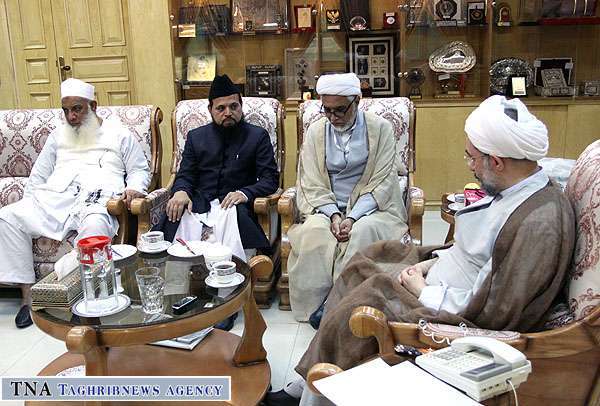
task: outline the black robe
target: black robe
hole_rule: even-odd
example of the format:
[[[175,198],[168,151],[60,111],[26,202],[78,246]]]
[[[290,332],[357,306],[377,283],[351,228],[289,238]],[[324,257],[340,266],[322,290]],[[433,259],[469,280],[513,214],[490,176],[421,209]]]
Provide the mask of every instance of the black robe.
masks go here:
[[[180,166],[171,193],[185,191],[191,199],[193,213],[203,213],[210,210],[210,201],[218,198],[221,202],[229,192],[239,190],[249,198],[247,203],[237,205],[237,216],[242,245],[245,249],[256,248],[268,251],[270,244],[257,221],[253,208],[254,198],[267,196],[277,191],[279,180],[279,173],[275,162],[273,150],[268,133],[262,128],[243,121],[230,131],[211,123],[188,132]],[[163,231],[167,240],[172,241],[180,222],[170,222],[165,213],[154,229]]]

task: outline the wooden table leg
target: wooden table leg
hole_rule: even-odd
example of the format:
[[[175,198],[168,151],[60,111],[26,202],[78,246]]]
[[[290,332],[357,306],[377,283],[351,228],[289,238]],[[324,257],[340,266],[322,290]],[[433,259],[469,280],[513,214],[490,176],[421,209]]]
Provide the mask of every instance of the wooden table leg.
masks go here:
[[[66,338],[66,346],[69,351],[76,354],[81,354],[85,359],[86,376],[104,376],[108,375],[107,356],[108,348],[104,347],[98,346],[98,339],[97,332],[92,327],[86,326],[76,326],[69,331]]]
[[[449,229],[447,235],[445,239],[445,245],[454,239],[454,225],[452,222],[449,226]]]

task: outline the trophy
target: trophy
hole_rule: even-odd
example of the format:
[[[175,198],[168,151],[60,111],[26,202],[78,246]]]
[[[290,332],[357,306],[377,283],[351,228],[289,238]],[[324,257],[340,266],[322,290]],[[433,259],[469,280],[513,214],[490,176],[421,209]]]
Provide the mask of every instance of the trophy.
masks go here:
[[[418,68],[414,68],[406,72],[402,75],[408,84],[411,88],[409,95],[409,99],[421,99],[422,97],[420,87],[425,81],[425,75],[422,69]]]

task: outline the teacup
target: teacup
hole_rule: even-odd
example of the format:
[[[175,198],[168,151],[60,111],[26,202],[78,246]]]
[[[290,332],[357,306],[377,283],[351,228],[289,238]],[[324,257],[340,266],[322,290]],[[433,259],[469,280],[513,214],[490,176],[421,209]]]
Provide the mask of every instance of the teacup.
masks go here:
[[[210,277],[214,279],[217,283],[227,283],[231,282],[234,278],[236,271],[236,264],[231,261],[219,261],[212,264],[212,268],[209,273]]]
[[[158,249],[163,246],[164,242],[164,236],[163,232],[159,231],[150,231],[141,235],[139,244],[143,249],[147,249],[151,250],[154,249]]]
[[[213,264],[220,261],[231,261],[232,257],[232,251],[229,247],[219,244],[212,244],[204,251],[205,263],[209,270],[212,269]]]

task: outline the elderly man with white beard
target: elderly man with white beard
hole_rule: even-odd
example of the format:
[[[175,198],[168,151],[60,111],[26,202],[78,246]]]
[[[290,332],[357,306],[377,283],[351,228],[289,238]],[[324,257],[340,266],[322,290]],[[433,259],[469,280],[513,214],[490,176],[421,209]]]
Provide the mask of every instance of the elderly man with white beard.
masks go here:
[[[30,307],[31,298],[30,287],[36,280],[33,266],[32,239],[42,237],[62,241],[72,230],[77,232],[76,242],[82,238],[96,235],[115,236],[119,226],[117,220],[107,212],[106,204],[110,199],[120,197],[128,204],[135,198],[144,196],[150,181],[150,174],[147,161],[138,143],[125,128],[117,124],[104,121],[96,114],[97,103],[94,99],[94,86],[77,79],[68,79],[61,84],[62,108],[67,122],[51,133],[33,167],[22,199],[0,209],[0,283],[18,284],[22,291],[22,305],[15,319],[15,323],[18,328],[31,326]]]

